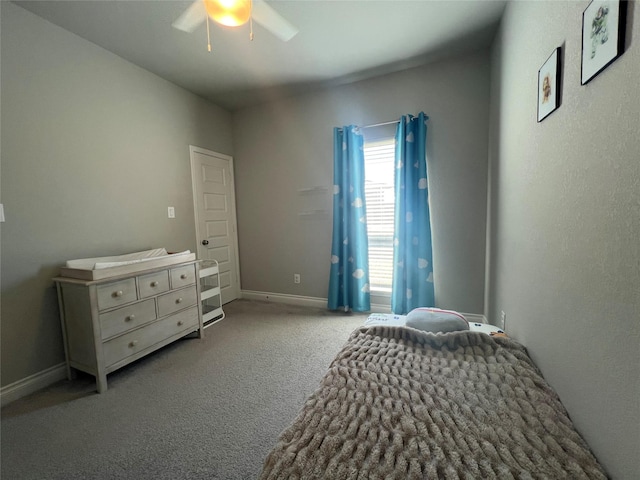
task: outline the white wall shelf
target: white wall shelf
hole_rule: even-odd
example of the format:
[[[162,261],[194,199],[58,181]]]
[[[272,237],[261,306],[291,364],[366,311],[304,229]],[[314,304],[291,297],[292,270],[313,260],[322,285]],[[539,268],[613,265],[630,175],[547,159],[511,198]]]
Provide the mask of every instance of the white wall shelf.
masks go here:
[[[200,283],[200,299],[202,310],[204,329],[225,318],[225,314],[222,308],[222,303],[220,286],[219,281],[219,266],[217,260],[205,260],[201,262],[199,273]]]

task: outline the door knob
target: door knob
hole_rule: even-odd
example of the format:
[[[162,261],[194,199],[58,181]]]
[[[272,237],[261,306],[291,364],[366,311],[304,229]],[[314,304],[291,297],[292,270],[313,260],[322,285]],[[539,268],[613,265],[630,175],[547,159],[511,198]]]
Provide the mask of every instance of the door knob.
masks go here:
[[[206,245],[205,246],[209,244],[209,241],[205,239],[206,240],[202,240],[202,245]]]

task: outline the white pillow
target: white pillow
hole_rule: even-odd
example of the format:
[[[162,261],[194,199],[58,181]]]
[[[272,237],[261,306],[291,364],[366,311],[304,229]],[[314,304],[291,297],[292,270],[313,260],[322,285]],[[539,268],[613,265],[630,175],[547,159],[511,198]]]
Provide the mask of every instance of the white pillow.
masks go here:
[[[455,311],[421,307],[413,310],[406,315],[406,326],[425,331],[434,333],[441,332],[448,332],[465,330],[469,330],[469,323],[463,315]]]

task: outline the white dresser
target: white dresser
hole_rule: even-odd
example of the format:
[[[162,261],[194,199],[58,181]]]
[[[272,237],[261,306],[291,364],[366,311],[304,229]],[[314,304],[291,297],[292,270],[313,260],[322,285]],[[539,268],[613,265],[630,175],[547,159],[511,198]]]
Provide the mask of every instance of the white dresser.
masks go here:
[[[139,270],[134,273],[98,280],[85,280],[60,276],[54,279],[57,285],[68,375],[69,379],[73,378],[73,368],[96,376],[97,390],[101,393],[107,390],[107,374],[195,331],[202,338],[203,330],[198,261],[189,261],[168,266]]]

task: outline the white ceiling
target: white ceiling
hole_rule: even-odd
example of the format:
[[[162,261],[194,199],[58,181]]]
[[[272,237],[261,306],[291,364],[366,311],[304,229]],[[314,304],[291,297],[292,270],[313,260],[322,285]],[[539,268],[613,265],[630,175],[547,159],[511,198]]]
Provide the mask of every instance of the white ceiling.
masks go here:
[[[18,5],[170,81],[231,110],[261,101],[273,94],[284,95],[322,86],[346,83],[427,63],[446,56],[486,47],[492,39],[507,0],[270,0],[269,4],[301,31],[288,42],[284,42],[254,23],[255,40],[250,42],[248,25],[232,29],[211,23],[212,53],[207,52],[206,25],[202,24],[191,34],[174,29],[171,24],[190,5],[190,1],[150,0],[16,1]]]

